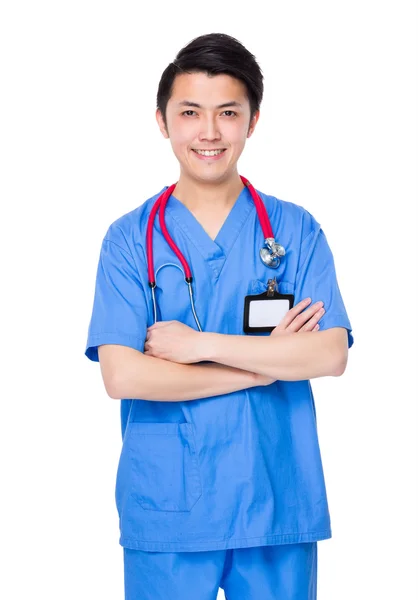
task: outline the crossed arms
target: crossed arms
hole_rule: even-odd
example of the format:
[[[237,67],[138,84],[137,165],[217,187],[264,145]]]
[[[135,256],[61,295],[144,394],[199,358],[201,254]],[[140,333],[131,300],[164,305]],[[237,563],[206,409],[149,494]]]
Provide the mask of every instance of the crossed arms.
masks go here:
[[[347,332],[345,328],[335,327],[322,331],[313,331],[315,309],[311,307],[301,314],[307,303],[299,302],[286,316],[269,337],[245,336],[199,332],[177,321],[162,321],[148,328],[144,353],[129,347],[114,344],[102,345],[98,349],[101,371],[107,393],[112,398],[138,398],[146,400],[171,401],[182,401],[210,397],[261,385],[267,385],[276,380],[298,381],[325,376],[339,376],[344,373],[348,356]],[[306,323],[307,317],[313,317]]]

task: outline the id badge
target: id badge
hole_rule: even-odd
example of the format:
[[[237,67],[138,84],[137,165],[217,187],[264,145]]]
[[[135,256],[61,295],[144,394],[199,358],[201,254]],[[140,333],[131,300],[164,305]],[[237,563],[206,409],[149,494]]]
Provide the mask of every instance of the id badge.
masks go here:
[[[270,332],[280,323],[286,314],[294,305],[294,294],[280,294],[276,289],[276,278],[268,279],[268,287],[267,291],[258,295],[249,295],[245,296],[244,312],[244,322],[243,327],[244,333],[248,333]]]

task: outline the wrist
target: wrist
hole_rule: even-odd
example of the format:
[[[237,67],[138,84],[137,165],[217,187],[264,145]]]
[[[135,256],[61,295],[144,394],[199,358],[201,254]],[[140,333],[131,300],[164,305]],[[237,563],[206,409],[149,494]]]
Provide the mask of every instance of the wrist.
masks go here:
[[[217,362],[217,350],[219,343],[220,334],[209,332],[200,332],[200,345],[199,350],[200,360],[203,361]]]

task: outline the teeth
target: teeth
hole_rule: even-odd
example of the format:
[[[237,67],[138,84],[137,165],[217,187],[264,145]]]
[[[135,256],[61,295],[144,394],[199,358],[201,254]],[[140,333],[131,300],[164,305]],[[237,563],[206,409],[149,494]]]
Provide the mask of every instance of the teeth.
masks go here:
[[[194,151],[199,154],[205,156],[214,156],[218,155],[224,151],[224,149],[220,149],[220,150],[209,151],[195,150]]]

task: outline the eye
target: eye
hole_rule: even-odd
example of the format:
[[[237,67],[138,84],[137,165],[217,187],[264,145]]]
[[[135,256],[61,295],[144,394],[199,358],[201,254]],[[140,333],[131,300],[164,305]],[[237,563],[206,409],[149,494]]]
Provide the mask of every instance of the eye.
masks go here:
[[[227,111],[224,111],[224,113],[232,113],[232,116],[237,116],[237,113],[233,111],[229,110],[225,110]]]
[[[185,114],[187,113],[195,113],[195,111],[191,110],[187,110],[187,111],[182,112],[184,113],[180,113],[183,115],[190,116]]]

